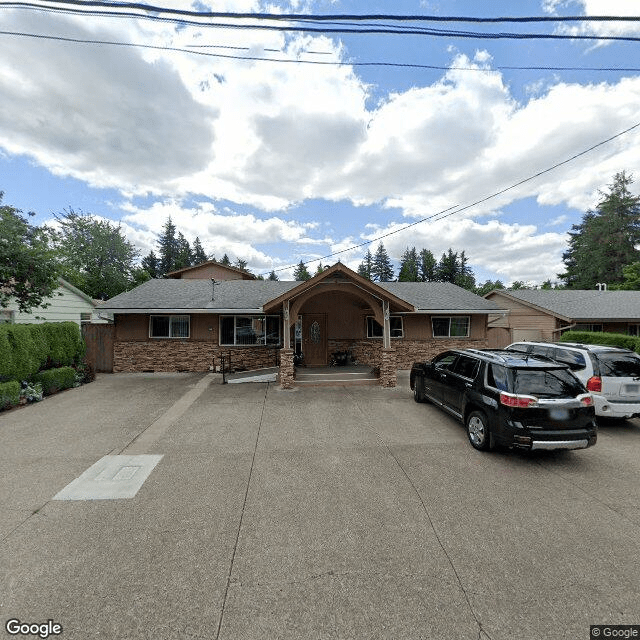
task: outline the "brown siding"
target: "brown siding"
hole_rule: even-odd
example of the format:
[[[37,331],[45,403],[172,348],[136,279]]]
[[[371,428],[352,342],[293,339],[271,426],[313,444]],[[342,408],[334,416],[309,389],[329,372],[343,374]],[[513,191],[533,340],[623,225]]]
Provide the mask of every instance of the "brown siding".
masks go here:
[[[196,267],[174,277],[185,279],[209,279],[213,278],[217,280],[227,280],[250,279],[255,279],[249,274],[244,274],[231,269],[227,269],[222,265],[203,265],[199,267]]]
[[[538,339],[542,341],[548,341],[557,340],[560,334],[554,330],[565,324],[558,322],[555,316],[540,310],[534,309],[497,293],[488,296],[489,299],[497,304],[502,308],[506,308],[510,309],[510,313],[506,316],[505,321],[500,323],[501,326],[505,326],[510,329],[512,338],[515,339],[519,331],[525,332],[532,336],[528,339]]]

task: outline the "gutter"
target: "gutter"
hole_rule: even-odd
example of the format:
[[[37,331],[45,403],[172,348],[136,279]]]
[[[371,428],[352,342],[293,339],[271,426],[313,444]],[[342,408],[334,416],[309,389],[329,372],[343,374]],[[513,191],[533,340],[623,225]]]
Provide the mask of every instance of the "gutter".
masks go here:
[[[262,308],[256,309],[208,309],[202,308],[198,309],[182,308],[119,308],[99,307],[100,311],[116,314],[208,314],[237,314],[266,315]]]

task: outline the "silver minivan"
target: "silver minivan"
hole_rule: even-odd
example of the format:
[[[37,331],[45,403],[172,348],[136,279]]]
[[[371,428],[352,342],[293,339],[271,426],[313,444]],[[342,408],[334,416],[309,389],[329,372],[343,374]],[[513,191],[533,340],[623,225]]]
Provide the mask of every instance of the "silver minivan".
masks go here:
[[[640,356],[631,350],[601,345],[569,343],[517,342],[506,347],[507,350],[547,357],[558,362],[566,363],[591,393],[594,399],[597,416],[621,419],[640,417]]]

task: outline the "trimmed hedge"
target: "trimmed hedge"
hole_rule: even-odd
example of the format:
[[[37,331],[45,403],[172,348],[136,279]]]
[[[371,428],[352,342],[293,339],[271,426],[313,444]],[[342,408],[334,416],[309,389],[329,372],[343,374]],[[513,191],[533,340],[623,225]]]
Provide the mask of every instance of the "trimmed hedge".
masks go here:
[[[16,381],[12,381],[4,383],[0,383],[0,410],[10,408],[19,404],[20,398],[20,383]]]
[[[41,383],[43,394],[48,395],[74,386],[76,382],[76,371],[71,367],[60,367],[62,368],[50,369],[38,373],[32,377],[32,381]]]
[[[561,336],[560,341],[565,342],[573,342],[585,344],[596,344],[629,349],[640,353],[640,340],[636,337],[618,333],[576,331],[567,331]]]
[[[0,325],[0,380],[27,380],[41,369],[47,368],[67,366],[79,363],[84,355],[85,347],[78,324],[71,322],[27,324],[8,324]]]

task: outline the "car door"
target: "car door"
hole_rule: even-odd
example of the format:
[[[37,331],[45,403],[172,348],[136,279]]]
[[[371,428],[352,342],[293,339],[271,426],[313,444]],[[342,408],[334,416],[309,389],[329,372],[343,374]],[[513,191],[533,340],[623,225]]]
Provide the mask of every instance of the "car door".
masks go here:
[[[443,387],[443,404],[451,411],[462,416],[462,407],[464,400],[465,393],[473,387],[473,382],[478,374],[480,362],[479,359],[469,355],[461,354],[453,364],[447,376],[446,383]]]
[[[444,352],[432,360],[431,365],[425,370],[424,387],[425,395],[435,402],[443,403],[444,389],[448,382],[448,377],[450,368],[455,362],[458,356],[456,352]]]

